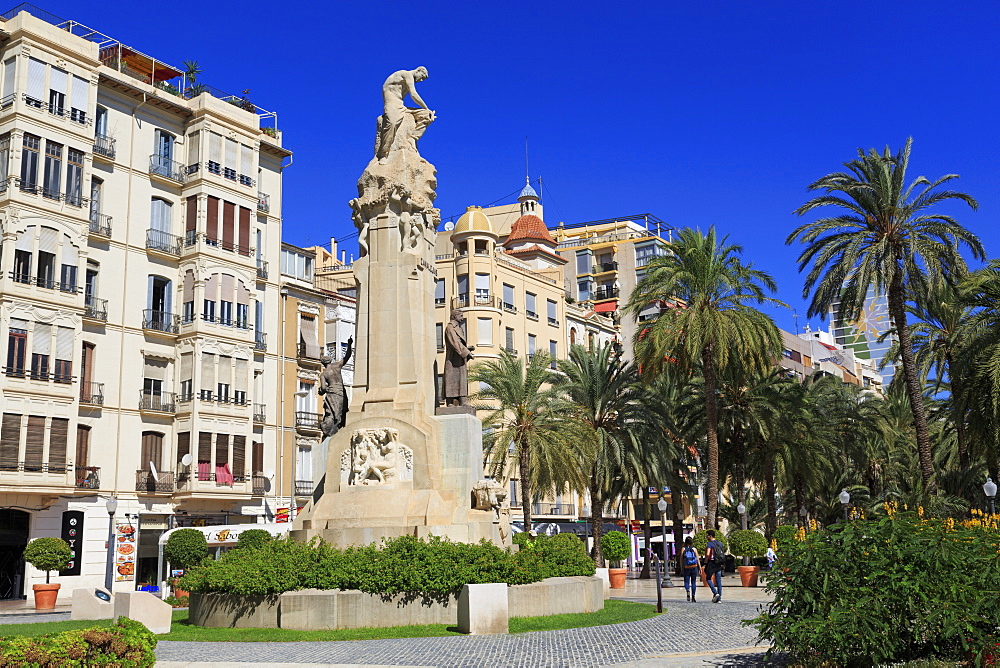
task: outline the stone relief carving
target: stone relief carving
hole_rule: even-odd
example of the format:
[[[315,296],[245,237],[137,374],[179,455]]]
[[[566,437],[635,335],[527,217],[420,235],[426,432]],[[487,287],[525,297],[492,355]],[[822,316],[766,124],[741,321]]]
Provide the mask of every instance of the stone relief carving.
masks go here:
[[[502,484],[490,478],[486,478],[476,482],[472,489],[473,503],[473,508],[479,510],[495,510],[499,511],[502,508],[507,497],[507,491]]]
[[[341,454],[341,483],[353,486],[363,485],[370,486],[386,484],[406,480],[412,480],[413,472],[413,453],[411,448],[399,442],[399,431],[392,428],[358,429],[352,433],[350,447]]]

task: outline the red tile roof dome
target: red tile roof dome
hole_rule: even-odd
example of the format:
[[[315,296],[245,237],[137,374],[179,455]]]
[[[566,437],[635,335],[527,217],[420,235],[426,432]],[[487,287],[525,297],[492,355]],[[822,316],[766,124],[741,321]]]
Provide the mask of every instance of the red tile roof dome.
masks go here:
[[[527,214],[520,217],[512,226],[507,242],[522,240],[536,240],[550,243],[556,245],[555,241],[552,237],[544,223],[538,216]]]

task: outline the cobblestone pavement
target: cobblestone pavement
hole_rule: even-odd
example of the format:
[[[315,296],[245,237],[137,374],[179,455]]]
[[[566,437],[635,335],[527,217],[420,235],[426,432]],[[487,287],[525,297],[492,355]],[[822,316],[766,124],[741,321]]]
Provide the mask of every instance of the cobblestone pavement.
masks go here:
[[[24,614],[6,613],[0,614],[0,625],[9,624],[16,624],[46,622],[65,621],[70,619],[70,611],[64,612],[53,612],[49,613],[39,612],[33,612],[29,614]]]

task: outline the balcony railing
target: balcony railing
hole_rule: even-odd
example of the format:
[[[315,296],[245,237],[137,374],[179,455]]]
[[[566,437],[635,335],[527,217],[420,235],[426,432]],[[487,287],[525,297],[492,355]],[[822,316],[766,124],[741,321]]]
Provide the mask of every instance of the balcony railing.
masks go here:
[[[252,486],[251,487],[251,495],[256,496],[263,496],[267,492],[268,480],[262,473],[254,473],[251,477]]]
[[[620,291],[618,288],[598,288],[594,294],[594,299],[597,300],[613,299],[619,297]]]
[[[256,332],[255,335],[254,350],[259,351],[267,351],[266,337],[266,333],[262,332]]]
[[[91,211],[89,218],[89,229],[90,233],[106,237],[111,237],[111,229],[112,217],[109,215],[101,214],[95,211]]]
[[[256,423],[262,423],[266,422],[266,406],[263,404],[258,404],[254,403],[253,406],[253,421]]]
[[[86,381],[81,382],[80,393],[80,404],[103,405],[104,401],[104,396],[103,391],[104,383]]]
[[[310,480],[295,480],[295,496],[312,496],[314,489],[314,483]]]
[[[224,476],[213,471],[198,471],[191,473],[179,473],[177,479],[177,490],[189,489],[193,489],[195,483],[214,483],[214,485],[208,485],[206,486],[216,488],[225,487],[231,488],[235,485],[239,484],[241,485],[250,481],[251,475],[244,473],[234,473]],[[206,485],[201,485],[203,489]]]
[[[320,430],[322,416],[311,412],[295,411],[295,426],[298,428],[313,430]]]
[[[93,153],[107,158],[113,160],[115,157],[115,139],[101,134],[96,134],[94,140],[93,149]]]
[[[58,474],[64,474],[73,470],[73,467],[63,464],[59,464],[48,462],[32,461],[0,460],[0,471],[9,471]]]
[[[268,213],[270,209],[269,200],[269,194],[258,192],[258,198],[257,209],[262,212]]]
[[[237,253],[251,258],[255,253],[255,249],[241,246],[230,241],[226,241],[216,237],[211,237],[205,234],[194,234],[190,232],[184,237],[184,243],[186,247],[192,246],[200,239],[207,246]]]
[[[150,162],[149,173],[163,177],[179,183],[183,183],[186,175],[186,170],[184,165],[178,161],[172,160],[157,154],[150,155]]]
[[[78,286],[74,283],[65,283],[57,281],[45,276],[37,277],[27,273],[18,272],[17,270],[9,272],[9,277],[15,282],[39,287],[52,290],[58,290],[61,292],[73,294],[78,293]]]
[[[140,396],[139,409],[142,410],[168,413],[172,413],[176,412],[175,394],[166,392],[157,394],[142,392]]]
[[[534,503],[533,513],[540,515],[575,515],[575,505],[566,503],[541,503]]]
[[[168,312],[147,309],[143,311],[143,329],[159,331],[174,334],[179,333],[179,316]]]
[[[100,467],[88,466],[75,466],[76,476],[75,487],[82,489],[100,489]]]
[[[549,325],[558,327],[559,326],[559,322],[557,318],[550,316],[547,319]]]
[[[89,319],[94,320],[107,321],[107,300],[89,296],[85,298],[85,304],[83,317]]]
[[[297,350],[298,358],[301,359],[319,361],[322,354],[322,349],[318,346],[311,346],[305,343],[299,342]]]
[[[180,255],[181,251],[182,238],[178,236],[160,230],[152,229],[147,229],[146,248],[174,255]]]
[[[504,301],[502,303],[502,307],[504,311],[516,314],[517,310],[516,306],[512,303]]]
[[[159,493],[172,493],[174,490],[174,474],[170,471],[157,471],[155,478],[150,470],[136,470],[136,491],[140,493],[152,494]]]
[[[267,261],[258,259],[256,265],[256,275],[257,279],[262,280],[266,280],[268,277],[268,265]]]
[[[595,263],[593,269],[593,273],[596,274],[614,271],[618,270],[618,262],[605,262],[603,263]]]
[[[467,308],[471,307],[494,308],[499,309],[501,305],[500,300],[495,296],[491,295],[458,295],[452,299],[452,308]]]

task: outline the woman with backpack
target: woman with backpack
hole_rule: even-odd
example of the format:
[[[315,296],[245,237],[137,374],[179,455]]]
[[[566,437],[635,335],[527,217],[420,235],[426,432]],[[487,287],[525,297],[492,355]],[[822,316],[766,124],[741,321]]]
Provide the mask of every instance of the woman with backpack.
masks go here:
[[[684,584],[688,602],[696,602],[696,594],[701,568],[700,556],[694,547],[692,537],[685,538],[684,545],[681,555],[681,560]]]

